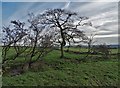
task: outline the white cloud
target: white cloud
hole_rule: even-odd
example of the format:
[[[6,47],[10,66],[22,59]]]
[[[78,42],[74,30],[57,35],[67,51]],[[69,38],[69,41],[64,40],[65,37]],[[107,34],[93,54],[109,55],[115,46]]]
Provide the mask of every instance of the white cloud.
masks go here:
[[[99,38],[112,37],[119,37],[120,35],[118,34],[112,34],[108,35],[96,35],[95,38]]]
[[[1,0],[4,2],[66,2],[70,0],[56,0],[58,1],[54,0]]]
[[[0,1],[0,41],[1,43],[2,31],[2,3]]]
[[[61,9],[67,9],[69,6],[71,2],[70,1],[65,4],[65,6]]]
[[[93,2],[89,2],[84,5],[80,7],[73,9],[73,11],[75,10],[79,12],[81,13],[79,14],[85,15],[91,18],[88,20],[90,21],[94,24],[92,25],[99,28],[96,29],[96,31],[98,35],[95,37],[98,38],[100,40],[99,43],[101,42],[118,43],[117,39],[118,37],[118,3],[116,2],[117,3],[113,2],[115,3],[111,2],[98,2],[100,3]],[[84,28],[87,30],[83,30],[88,34],[90,34],[93,29],[94,28]],[[113,39],[113,41],[110,40]]]
[[[94,2],[119,2],[119,0],[91,0]]]
[[[1,0],[4,2],[64,2],[68,1],[75,2],[118,2],[120,0]]]

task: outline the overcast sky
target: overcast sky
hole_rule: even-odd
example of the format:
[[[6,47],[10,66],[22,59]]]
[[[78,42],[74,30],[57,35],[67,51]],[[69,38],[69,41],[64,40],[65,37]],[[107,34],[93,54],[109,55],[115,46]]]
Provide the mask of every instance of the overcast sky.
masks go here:
[[[97,29],[93,28],[86,28],[83,30],[87,33],[89,33],[93,31],[96,31],[97,33],[96,39],[100,44],[106,42],[104,43],[111,44],[118,44],[118,2],[117,2],[119,0],[107,0],[110,1],[116,1],[116,2],[108,2],[104,0],[84,0],[85,1],[83,2],[77,2],[78,1],[80,0],[75,0],[76,2],[72,2],[67,0],[66,1],[68,2],[64,2],[66,0],[61,0],[62,2],[46,2],[49,1],[51,0],[45,0],[47,1],[45,2],[36,2],[38,1],[34,2],[5,2],[8,0],[4,0],[2,3],[2,16],[0,13],[0,17],[2,17],[2,25],[6,25],[7,26],[11,20],[20,20],[25,21],[27,20],[27,16],[28,12],[33,12],[37,14],[42,12],[47,9],[54,8],[60,8],[78,12],[81,16],[87,16],[91,19],[89,19],[93,24],[93,26],[97,27]],[[19,1],[20,0],[15,0],[17,1]],[[13,1],[15,1],[14,0],[10,0]],[[26,1],[28,0],[23,0]],[[91,1],[93,2],[88,2]],[[53,1],[55,0],[52,0]],[[101,2],[98,2],[99,1]]]

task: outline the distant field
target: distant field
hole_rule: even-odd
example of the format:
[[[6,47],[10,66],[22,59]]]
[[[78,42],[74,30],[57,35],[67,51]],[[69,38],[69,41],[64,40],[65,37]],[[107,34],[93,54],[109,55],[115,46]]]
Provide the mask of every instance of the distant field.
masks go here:
[[[0,47],[0,54],[2,51],[2,47]]]
[[[87,52],[89,50],[86,48],[75,48],[73,47],[69,49],[70,51],[83,52]],[[112,49],[110,49],[110,50],[112,54],[117,53],[118,53],[118,50],[120,49],[114,48]],[[63,50],[67,50],[67,48],[66,48]]]
[[[2,47],[0,47],[0,62],[2,62],[2,56],[1,58],[2,52]]]
[[[37,85],[44,86],[84,86],[116,86],[118,83],[118,59],[117,55],[112,55],[110,59],[102,58],[101,55],[90,55],[86,58],[85,59],[86,54],[77,54],[66,52],[65,51],[65,56],[66,58],[61,59],[60,56],[60,51],[58,50],[54,50],[46,55],[43,59],[42,61],[42,65],[38,68],[40,70],[32,69],[31,69],[25,73],[21,74],[22,75],[13,76],[7,75],[3,75],[3,86],[39,86]],[[87,49],[80,48],[82,49],[76,48],[70,48],[71,51],[84,52],[88,51],[87,50]],[[20,57],[14,61],[14,65],[19,63],[23,63],[24,62],[24,58]],[[117,50],[119,49],[111,49],[112,53],[116,53],[118,52]],[[9,56],[11,56],[15,53],[9,53]],[[10,51],[13,52],[13,50]]]

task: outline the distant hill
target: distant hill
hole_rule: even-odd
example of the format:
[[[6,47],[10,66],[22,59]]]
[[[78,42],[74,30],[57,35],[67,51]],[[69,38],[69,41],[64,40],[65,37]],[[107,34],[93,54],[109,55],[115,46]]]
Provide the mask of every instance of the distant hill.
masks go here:
[[[120,48],[120,45],[116,44],[111,44],[113,45],[106,45],[110,48]],[[96,44],[95,46],[97,46]]]
[[[113,45],[106,45],[110,48],[120,48],[120,45],[116,44],[111,44]],[[81,45],[81,47],[87,48],[89,46],[85,45]],[[97,47],[99,45],[92,45]],[[74,47],[80,47],[78,46],[71,46]]]
[[[120,48],[120,45],[116,45],[118,44],[114,45],[107,45],[111,48]]]

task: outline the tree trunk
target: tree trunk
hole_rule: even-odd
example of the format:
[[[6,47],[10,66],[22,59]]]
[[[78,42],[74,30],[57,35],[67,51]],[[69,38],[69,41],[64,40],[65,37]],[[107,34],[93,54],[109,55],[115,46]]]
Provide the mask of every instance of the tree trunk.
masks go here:
[[[91,44],[88,44],[88,48],[87,55],[84,57],[88,57],[91,52]]]
[[[33,50],[32,50],[29,62],[29,66],[30,66],[32,62],[32,58],[33,58],[36,46],[36,44],[33,48]]]
[[[61,57],[59,58],[63,58],[64,57],[63,48],[63,43],[61,43]]]
[[[58,20],[57,21],[58,27],[60,28],[61,38],[62,38],[61,47],[61,58],[63,58],[64,57],[63,46],[65,46],[65,39],[62,26],[60,24]]]
[[[36,32],[36,35],[33,48],[31,54],[30,59],[29,63],[30,61],[30,65],[31,64],[33,56],[34,56],[35,51],[37,43],[38,32]]]
[[[90,54],[91,50],[91,44],[88,44],[88,54]]]

